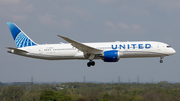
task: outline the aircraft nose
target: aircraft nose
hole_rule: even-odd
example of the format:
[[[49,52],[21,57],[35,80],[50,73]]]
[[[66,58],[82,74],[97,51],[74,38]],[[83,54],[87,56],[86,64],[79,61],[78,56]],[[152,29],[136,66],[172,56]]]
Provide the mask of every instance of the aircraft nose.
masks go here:
[[[175,54],[176,52],[173,48],[172,50],[172,54]]]
[[[176,53],[176,51],[172,48],[168,48],[170,49],[166,50],[166,52],[168,55],[172,55]]]
[[[169,55],[172,55],[176,53],[176,51],[172,48],[173,49],[169,50]]]

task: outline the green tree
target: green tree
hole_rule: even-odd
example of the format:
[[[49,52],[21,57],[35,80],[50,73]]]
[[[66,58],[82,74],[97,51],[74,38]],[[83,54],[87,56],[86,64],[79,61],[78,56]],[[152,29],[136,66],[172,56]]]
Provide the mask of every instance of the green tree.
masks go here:
[[[143,101],[143,97],[138,95],[135,95],[131,97],[130,100],[131,101]]]
[[[120,86],[116,86],[115,89],[117,92],[117,97],[118,99],[122,90],[122,87]]]
[[[64,96],[60,99],[57,100],[59,101],[73,101],[73,100],[70,96],[66,95]]]
[[[102,101],[109,101],[105,98],[103,98]]]
[[[40,101],[57,101],[57,100],[62,98],[64,95],[64,93],[60,92],[55,92],[51,90],[44,90],[40,96]]]
[[[4,99],[8,99],[10,101],[11,100],[18,101],[23,94],[23,90],[19,87],[13,86],[9,86],[3,90],[2,93],[2,98]]]
[[[103,97],[103,101],[105,101],[109,99],[110,99],[110,95],[107,93],[105,93]]]

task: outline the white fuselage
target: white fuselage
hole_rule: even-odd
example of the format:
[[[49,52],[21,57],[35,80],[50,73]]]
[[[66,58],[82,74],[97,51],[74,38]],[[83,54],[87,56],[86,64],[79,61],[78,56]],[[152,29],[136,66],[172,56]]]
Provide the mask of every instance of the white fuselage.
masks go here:
[[[162,57],[171,55],[175,53],[175,50],[172,48],[167,44],[161,42],[149,41],[144,41],[126,42],[120,42],[116,41],[118,42],[110,42],[92,43],[82,43],[82,44],[98,49],[105,51],[110,50],[119,50],[120,54],[120,58],[129,58],[148,57]],[[57,60],[76,59],[88,59],[89,55],[84,52],[81,51],[74,47],[70,44],[64,43],[60,43],[62,44],[50,44],[38,45],[20,48],[19,49],[27,51],[27,53],[11,50],[10,54],[11,53],[28,57],[36,58],[40,59],[51,60]],[[94,59],[103,59],[97,55],[96,55]]]
[[[95,61],[94,63],[93,59],[101,59],[105,61],[103,62],[116,62],[121,58],[129,58],[150,57],[160,57],[160,63],[164,62],[163,61],[162,59],[166,56],[172,55],[176,52],[172,47],[167,44],[161,42],[149,41],[144,41],[124,42],[118,42],[120,41],[113,42],[109,42],[89,43],[81,43],[64,36],[58,35],[56,35],[70,43],[68,44],[63,44],[65,43],[57,44],[48,44],[40,45],[36,43],[27,36],[15,23],[7,22],[7,24],[17,47],[18,48],[7,47],[5,48],[11,49],[7,52],[14,54],[33,58],[49,60],[58,60],[79,59],[88,59],[89,61],[87,64],[88,67],[93,66],[95,66]]]

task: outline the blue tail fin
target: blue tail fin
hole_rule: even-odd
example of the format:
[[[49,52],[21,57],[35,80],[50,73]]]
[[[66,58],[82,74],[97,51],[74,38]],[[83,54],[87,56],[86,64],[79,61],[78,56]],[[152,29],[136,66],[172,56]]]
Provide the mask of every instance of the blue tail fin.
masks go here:
[[[15,41],[17,48],[27,47],[28,46],[33,46],[37,44],[29,38],[17,25],[13,23],[7,22],[7,24]]]

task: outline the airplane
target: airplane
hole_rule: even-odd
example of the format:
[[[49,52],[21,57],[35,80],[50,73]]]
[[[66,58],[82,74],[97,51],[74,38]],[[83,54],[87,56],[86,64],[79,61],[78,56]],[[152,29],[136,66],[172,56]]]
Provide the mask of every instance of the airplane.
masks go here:
[[[15,23],[7,22],[7,24],[9,28],[14,40],[17,47],[18,48],[7,47],[9,50],[6,52],[22,56],[39,59],[50,60],[63,60],[76,59],[81,60],[85,59],[90,61],[87,64],[88,67],[96,65],[95,64],[94,59],[101,59],[105,62],[119,62],[117,61],[121,59],[119,58],[135,58],[154,57],[160,57],[160,63],[164,63],[162,59],[166,56],[169,56],[175,54],[176,52],[172,47],[165,43],[154,41],[141,41],[123,42],[117,41],[113,42],[83,43],[78,42],[69,38],[60,35],[56,35],[59,37],[65,40],[70,43],[50,44],[38,44],[36,43],[27,36]]]

